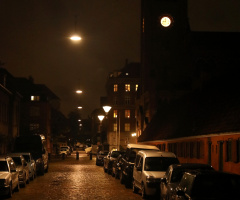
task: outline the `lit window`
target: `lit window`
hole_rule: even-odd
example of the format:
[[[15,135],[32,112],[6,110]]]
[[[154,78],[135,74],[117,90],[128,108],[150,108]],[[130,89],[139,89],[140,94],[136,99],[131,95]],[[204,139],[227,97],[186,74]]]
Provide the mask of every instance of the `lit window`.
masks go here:
[[[30,127],[30,131],[36,130],[39,129],[39,124],[32,123],[32,125],[31,123],[29,129]]]
[[[117,110],[114,110],[113,115],[114,118],[117,118]]]
[[[125,84],[125,91],[128,92],[130,91],[130,84]]]
[[[135,89],[135,91],[138,91],[138,84],[136,84]]]
[[[31,96],[31,101],[39,101],[40,100],[40,96]]]
[[[114,84],[114,92],[117,92],[118,90],[118,85],[116,84]]]
[[[125,131],[130,131],[130,123],[125,123]]]
[[[117,131],[117,123],[114,123],[113,126],[113,131]]]
[[[125,118],[130,118],[130,110],[125,110]]]

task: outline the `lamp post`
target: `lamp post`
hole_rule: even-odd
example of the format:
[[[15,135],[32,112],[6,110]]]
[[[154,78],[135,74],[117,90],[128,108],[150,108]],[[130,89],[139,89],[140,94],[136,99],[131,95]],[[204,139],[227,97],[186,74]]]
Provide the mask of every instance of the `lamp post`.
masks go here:
[[[108,122],[109,124],[108,119],[108,113],[111,109],[112,107],[108,105],[105,105],[102,107],[104,111],[106,114],[106,124],[107,130],[106,128],[107,139],[108,137],[108,133],[109,127],[107,126],[109,126]]]
[[[82,39],[76,32],[77,19],[77,15],[73,16],[75,17],[74,25],[75,29],[75,33],[70,37],[71,40],[77,42],[81,40]]]
[[[98,118],[100,122],[99,128],[100,138],[100,143],[102,143],[102,132],[101,134],[102,130],[102,122],[105,116],[103,115],[98,115]]]

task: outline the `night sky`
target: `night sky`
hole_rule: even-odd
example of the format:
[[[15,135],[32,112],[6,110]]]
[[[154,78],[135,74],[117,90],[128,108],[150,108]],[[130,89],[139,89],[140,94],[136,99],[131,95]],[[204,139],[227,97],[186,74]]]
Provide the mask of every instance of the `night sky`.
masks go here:
[[[68,113],[76,108],[79,96],[76,95],[75,90],[82,89],[84,93],[81,96],[83,117],[87,117],[94,109],[99,107],[99,101],[100,97],[106,95],[105,88],[108,73],[116,69],[121,69],[125,64],[126,58],[130,62],[140,62],[140,0],[0,0],[0,60],[5,63],[4,67],[15,77],[25,77],[32,76],[36,84],[44,84],[52,90],[61,100],[61,111],[67,116]],[[240,1],[236,0],[189,0],[189,17],[191,29],[201,31],[240,31]],[[82,36],[82,41],[78,43],[74,43],[67,38],[75,31],[75,21],[76,23],[76,31]]]

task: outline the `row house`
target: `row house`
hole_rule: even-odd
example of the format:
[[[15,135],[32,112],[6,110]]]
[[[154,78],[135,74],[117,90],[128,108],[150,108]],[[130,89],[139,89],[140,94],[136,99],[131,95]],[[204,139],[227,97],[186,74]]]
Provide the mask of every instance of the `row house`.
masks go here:
[[[4,68],[0,68],[0,154],[5,154],[10,151],[12,150],[13,143],[15,138],[19,135],[20,111],[20,102],[22,97],[21,96],[16,90],[13,86],[14,77],[6,70]]]
[[[135,104],[139,86],[140,80],[140,63],[127,63],[123,69],[115,71],[109,74],[108,78],[106,83],[107,97],[108,104],[112,107],[107,116],[107,125],[108,129],[107,138],[110,150],[115,148],[122,149],[126,148],[128,143],[136,143],[136,137],[133,137],[132,134],[136,133],[136,125]]]

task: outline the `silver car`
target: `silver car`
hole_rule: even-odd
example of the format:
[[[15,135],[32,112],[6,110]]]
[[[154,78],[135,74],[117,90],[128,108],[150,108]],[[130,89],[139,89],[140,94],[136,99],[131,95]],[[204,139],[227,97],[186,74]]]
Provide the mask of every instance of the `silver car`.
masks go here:
[[[36,163],[31,154],[32,153],[21,153],[21,154],[25,159],[28,165],[29,169],[29,176],[31,180],[35,180],[34,179],[36,176]]]
[[[16,168],[19,173],[19,181],[21,186],[24,187],[27,185],[25,184],[30,182],[29,171],[28,165],[26,161],[22,155],[20,154],[22,153],[11,153],[13,154],[9,154],[9,155],[14,161],[16,165]]]
[[[12,197],[12,194],[13,190],[19,191],[19,180],[18,176],[19,174],[17,170],[14,162],[12,158],[7,156],[1,156],[0,159],[0,195],[7,195],[8,197]]]

